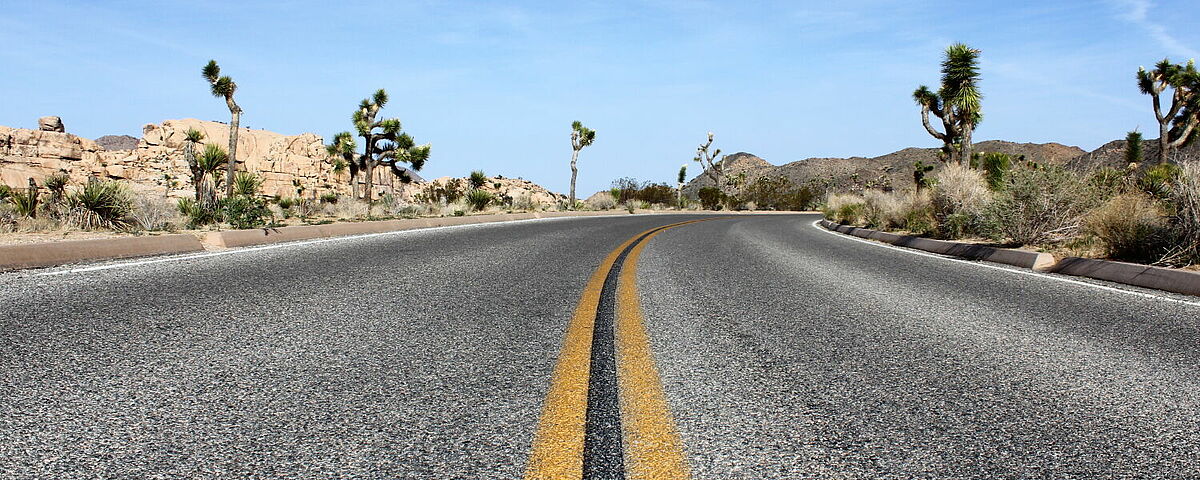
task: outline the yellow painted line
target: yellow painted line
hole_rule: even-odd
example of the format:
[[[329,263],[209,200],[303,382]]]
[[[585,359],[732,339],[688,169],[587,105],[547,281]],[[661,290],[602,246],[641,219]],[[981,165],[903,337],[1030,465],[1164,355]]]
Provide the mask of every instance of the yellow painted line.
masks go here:
[[[637,262],[641,252],[649,240],[665,229],[650,235],[632,249],[625,259],[618,281],[616,332],[617,371],[626,455],[627,478],[665,480],[690,478],[682,443],[673,420],[652,355],[636,283]]]
[[[634,236],[610,252],[588,281],[568,328],[532,447],[525,478],[531,480],[577,479],[582,477],[584,440],[592,338],[598,305],[605,278],[622,251],[643,235],[656,229],[650,229]],[[672,227],[695,222],[689,221],[668,225]]]

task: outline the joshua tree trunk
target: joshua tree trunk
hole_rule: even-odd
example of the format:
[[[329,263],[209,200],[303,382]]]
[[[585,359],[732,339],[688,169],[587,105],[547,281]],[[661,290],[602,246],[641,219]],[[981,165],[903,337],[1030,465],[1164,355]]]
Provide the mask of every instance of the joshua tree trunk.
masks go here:
[[[970,162],[972,150],[972,137],[973,129],[968,126],[962,130],[963,131],[960,148],[959,159],[958,159],[960,163],[966,162]]]
[[[366,177],[364,197],[369,206],[372,201],[373,195],[373,169],[374,167],[369,160],[364,171]]]
[[[228,97],[227,103],[231,112],[231,118],[228,153],[228,159],[226,181],[226,197],[232,197],[234,189],[234,180],[236,168],[236,153],[241,110],[233,100],[232,97]]]
[[[576,190],[577,164],[577,158],[580,150],[573,150],[571,162],[571,169],[572,173],[570,185],[568,209],[574,210],[576,201]]]

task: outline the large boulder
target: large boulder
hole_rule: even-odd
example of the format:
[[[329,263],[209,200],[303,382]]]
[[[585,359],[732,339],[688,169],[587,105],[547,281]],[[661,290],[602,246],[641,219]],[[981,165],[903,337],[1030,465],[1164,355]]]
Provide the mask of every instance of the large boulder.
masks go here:
[[[47,116],[43,117],[40,117],[38,121],[39,126],[39,130],[53,132],[65,132],[65,128],[60,117],[56,116]]]

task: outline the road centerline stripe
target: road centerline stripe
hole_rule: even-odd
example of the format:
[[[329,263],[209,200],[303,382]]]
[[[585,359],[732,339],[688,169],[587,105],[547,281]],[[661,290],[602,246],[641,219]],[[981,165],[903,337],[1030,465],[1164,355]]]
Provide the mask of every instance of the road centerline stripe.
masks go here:
[[[621,350],[622,334],[613,330],[621,324],[620,311],[627,308],[620,305],[620,273],[627,255],[646,240],[663,230],[710,219],[703,219],[676,223],[653,228],[634,236],[609,253],[589,279],[568,328],[542,412],[525,475],[525,479],[564,479],[589,478],[585,473],[586,454],[594,452],[596,445],[585,447],[588,440],[589,392],[593,374],[593,350],[607,341],[609,348]],[[614,404],[607,410],[619,416],[620,410],[627,402],[618,392],[625,384],[618,366],[612,368],[614,388],[609,389],[608,395]],[[607,330],[597,328],[604,293],[616,301]],[[592,471],[595,477],[624,478],[624,462],[619,445],[616,450],[619,470],[602,472],[597,470]],[[620,416],[616,420],[616,442],[621,443],[622,438],[629,438],[636,442],[645,435],[621,436]],[[625,357],[610,349],[608,353],[613,364]],[[628,408],[638,412],[639,406],[631,404]],[[605,285],[611,277],[611,286],[606,293]],[[683,457],[681,448],[677,456],[682,461]],[[602,440],[600,436],[594,436],[593,441]],[[624,458],[629,458],[630,452],[625,452]],[[659,381],[655,372],[654,381]],[[669,411],[666,420],[670,422]]]

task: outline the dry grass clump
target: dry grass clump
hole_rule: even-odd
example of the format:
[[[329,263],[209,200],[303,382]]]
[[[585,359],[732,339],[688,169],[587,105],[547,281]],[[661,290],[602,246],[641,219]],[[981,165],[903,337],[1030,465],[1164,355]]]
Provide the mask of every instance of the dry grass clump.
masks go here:
[[[590,198],[586,201],[587,207],[594,210],[610,210],[616,208],[617,202],[613,199],[611,195],[603,195]]]
[[[866,206],[865,200],[862,196],[851,194],[832,193],[827,196],[824,207],[822,210],[825,217],[833,221],[844,224],[857,225],[862,224]]]
[[[1181,161],[1179,174],[1174,183],[1170,198],[1175,210],[1172,220],[1172,234],[1175,241],[1161,261],[1162,263],[1183,266],[1200,263],[1200,160]]]
[[[878,190],[866,190],[863,195],[865,204],[864,211],[865,222],[867,227],[884,229],[897,228],[903,228],[905,224],[904,195],[897,192],[885,192]]]
[[[1136,261],[1145,261],[1157,259],[1161,256],[1161,238],[1167,225],[1162,209],[1152,197],[1140,192],[1131,192],[1118,195],[1110,199],[1102,205],[1088,213],[1084,220],[1084,230],[1094,236],[1102,243],[1105,254],[1111,258]]]
[[[322,214],[338,219],[354,220],[366,218],[368,214],[368,207],[366,203],[347,196],[338,196],[336,202],[325,203],[322,208]]]
[[[941,237],[956,238],[979,233],[983,230],[981,218],[984,211],[991,201],[993,196],[983,172],[962,164],[952,163],[947,165],[935,175],[935,184],[932,190],[932,202],[933,214],[937,221],[937,231]]]
[[[142,230],[153,231],[175,231],[184,221],[180,214],[175,202],[171,202],[164,198],[143,196],[135,199],[133,209],[130,215],[135,225]]]

